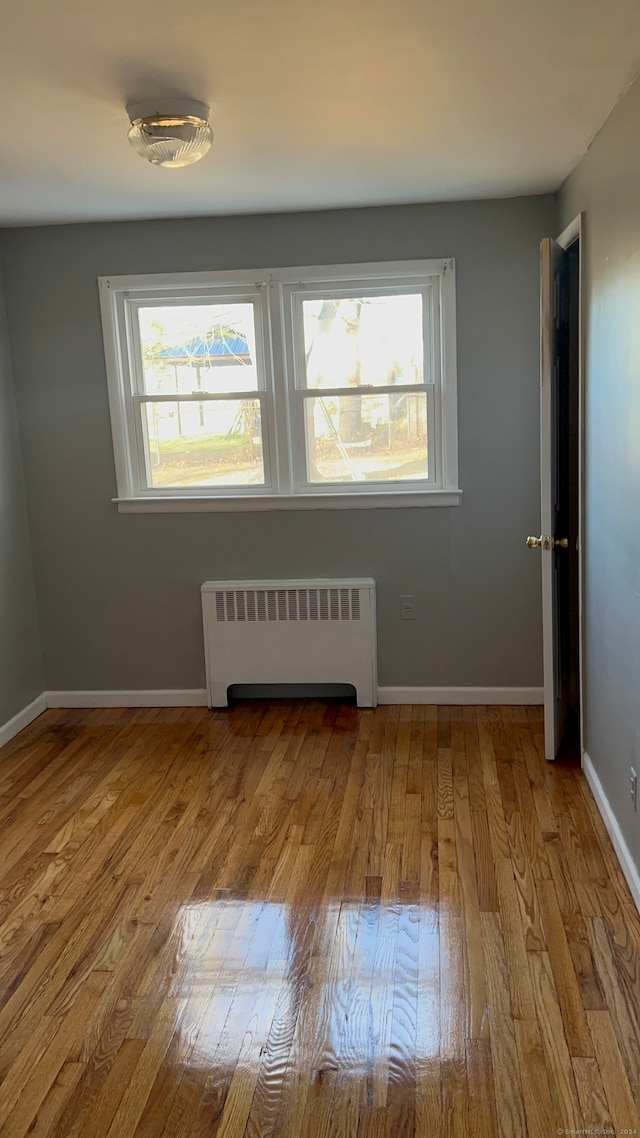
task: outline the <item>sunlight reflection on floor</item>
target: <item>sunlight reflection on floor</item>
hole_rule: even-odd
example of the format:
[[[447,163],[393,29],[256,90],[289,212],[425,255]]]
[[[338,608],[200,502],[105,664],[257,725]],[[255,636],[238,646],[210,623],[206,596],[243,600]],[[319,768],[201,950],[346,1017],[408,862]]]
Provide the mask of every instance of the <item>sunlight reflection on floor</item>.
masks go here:
[[[239,1052],[243,1062],[261,1065],[267,1052],[295,1033],[299,1046],[312,1052],[312,1069],[339,1069],[342,1075],[393,1077],[394,1057],[399,1065],[410,1052],[416,1065],[439,1054],[439,940],[433,911],[416,903],[369,904],[366,900],[295,908],[283,902],[224,898],[183,906],[175,931],[174,978],[172,994],[190,993],[179,1028],[184,1058],[192,1068],[222,1068],[237,1062]]]

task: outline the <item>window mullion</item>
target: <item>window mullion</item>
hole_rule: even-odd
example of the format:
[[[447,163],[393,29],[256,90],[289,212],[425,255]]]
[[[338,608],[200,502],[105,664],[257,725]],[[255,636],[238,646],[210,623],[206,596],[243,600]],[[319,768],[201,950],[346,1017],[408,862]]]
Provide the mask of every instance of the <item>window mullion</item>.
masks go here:
[[[260,415],[264,473],[266,486],[277,493],[278,482],[277,463],[274,434],[275,422],[273,384],[273,362],[272,358],[268,278],[258,282],[258,294],[254,306],[254,319],[256,358],[258,362],[258,383],[263,382],[257,394],[260,401]]]
[[[269,284],[269,318],[271,337],[271,350],[273,366],[274,437],[276,462],[277,492],[286,496],[293,493],[295,481],[293,451],[293,425],[291,421],[294,411],[290,388],[293,383],[288,355],[290,325],[285,307],[286,299],[279,283],[273,279]]]
[[[305,399],[307,391],[306,360],[304,350],[304,334],[302,301],[299,289],[290,287],[283,291],[286,298],[288,322],[286,326],[288,338],[287,348],[290,369],[289,378],[290,415],[292,435],[292,447],[294,455],[294,492],[307,491],[311,485],[309,474],[309,457],[305,418]]]

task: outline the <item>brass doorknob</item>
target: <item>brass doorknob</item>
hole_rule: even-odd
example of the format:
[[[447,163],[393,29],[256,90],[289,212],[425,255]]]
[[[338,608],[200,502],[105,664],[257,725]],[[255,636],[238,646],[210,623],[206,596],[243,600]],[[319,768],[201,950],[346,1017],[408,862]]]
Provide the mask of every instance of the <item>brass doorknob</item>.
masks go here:
[[[530,548],[536,548],[541,547],[543,550],[548,551],[557,548],[567,549],[569,544],[568,538],[556,539],[546,535],[542,535],[538,537],[529,536],[526,540],[526,545]]]

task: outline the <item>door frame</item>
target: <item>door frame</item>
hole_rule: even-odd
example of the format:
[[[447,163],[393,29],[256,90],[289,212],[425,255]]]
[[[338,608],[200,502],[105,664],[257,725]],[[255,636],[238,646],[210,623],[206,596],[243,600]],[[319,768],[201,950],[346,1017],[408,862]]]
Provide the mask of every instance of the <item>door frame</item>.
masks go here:
[[[584,484],[585,458],[585,362],[584,279],[584,215],[581,211],[570,223],[556,239],[558,245],[565,251],[579,240],[578,304],[578,563],[579,644],[578,648],[580,713],[579,718],[579,744],[581,765],[584,765],[585,740],[584,733],[584,643],[584,505],[585,501]]]

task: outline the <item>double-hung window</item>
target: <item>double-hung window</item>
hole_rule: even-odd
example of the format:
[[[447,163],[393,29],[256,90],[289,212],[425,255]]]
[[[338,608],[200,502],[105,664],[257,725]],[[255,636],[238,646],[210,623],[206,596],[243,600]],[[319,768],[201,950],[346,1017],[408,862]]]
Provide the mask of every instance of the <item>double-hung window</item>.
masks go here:
[[[455,347],[455,287],[452,260],[400,263],[101,279],[100,286],[119,508],[137,510],[345,507],[458,503]]]

